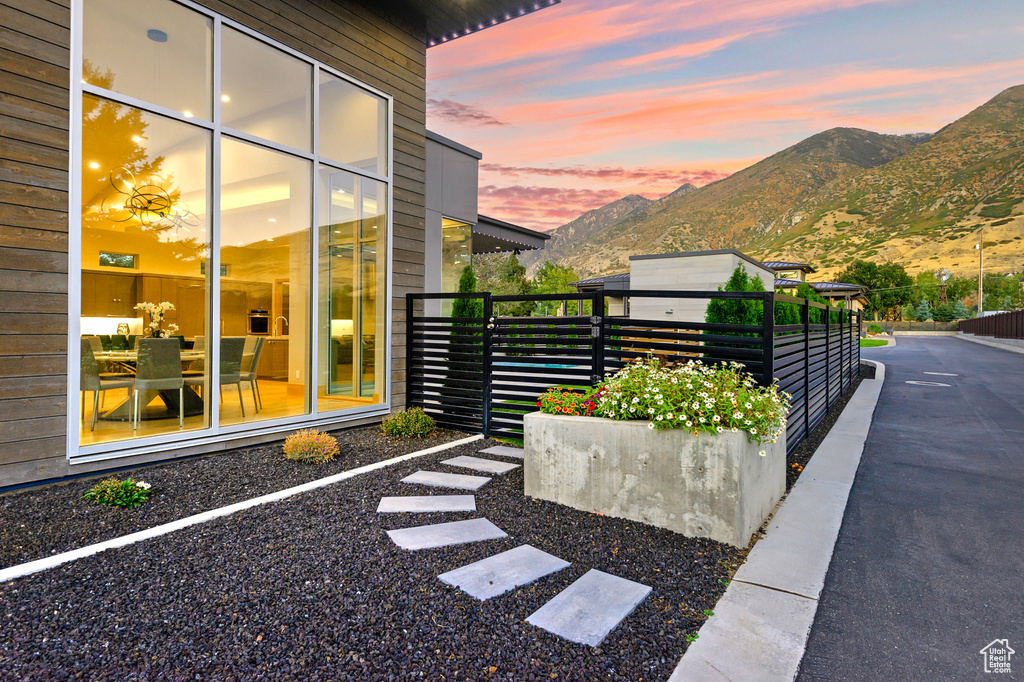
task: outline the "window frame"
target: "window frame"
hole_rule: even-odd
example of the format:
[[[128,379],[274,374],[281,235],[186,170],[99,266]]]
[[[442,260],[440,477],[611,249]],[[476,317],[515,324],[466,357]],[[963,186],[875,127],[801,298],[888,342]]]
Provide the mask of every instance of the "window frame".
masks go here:
[[[210,18],[213,23],[212,122],[198,116],[186,117],[182,113],[82,82],[85,0],[72,0],[69,136],[68,291],[67,412],[67,459],[71,465],[213,444],[240,437],[279,433],[302,427],[315,427],[390,413],[392,394],[393,245],[394,103],[393,96],[229,18],[189,0],[168,0]],[[209,427],[154,436],[116,440],[84,446],[80,444],[78,411],[80,350],[82,283],[82,200],[81,171],[83,133],[82,100],[86,93],[211,131],[213,143],[209,168],[211,193],[209,204],[211,233],[206,269],[214,273],[220,273],[220,185],[221,139],[228,137],[309,161],[311,170],[310,216],[310,310],[310,337],[307,342],[306,404],[314,406],[308,414],[224,426],[220,425],[218,401],[210,401]],[[386,300],[383,307],[386,349],[381,403],[329,412],[316,411],[319,328],[318,218],[319,194],[318,170],[323,165],[384,183],[387,189],[385,251]],[[221,125],[221,103],[222,31],[227,26],[312,66],[312,152],[306,152]],[[319,156],[319,77],[322,70],[386,101],[386,176]],[[207,289],[210,321],[220,320],[220,277],[211,275]],[[219,344],[209,345],[210,384],[216,386],[219,379]]]

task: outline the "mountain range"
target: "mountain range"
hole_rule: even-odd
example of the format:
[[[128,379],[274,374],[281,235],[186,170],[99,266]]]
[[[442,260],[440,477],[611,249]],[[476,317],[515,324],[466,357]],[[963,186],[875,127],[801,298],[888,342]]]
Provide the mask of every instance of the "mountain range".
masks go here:
[[[698,188],[688,184],[655,201],[633,194],[588,212],[554,231],[544,251],[522,253],[520,260],[532,275],[547,260],[573,268],[581,278],[629,271],[629,256],[734,247],[758,258],[807,262],[818,268],[817,280],[834,276],[855,258],[902,264],[912,273],[948,266],[956,276],[977,273],[979,228],[984,228],[986,271],[1017,272],[1024,270],[1024,85],[1009,88],[975,110],[933,134],[886,135],[853,128],[836,128],[814,135],[720,181]]]

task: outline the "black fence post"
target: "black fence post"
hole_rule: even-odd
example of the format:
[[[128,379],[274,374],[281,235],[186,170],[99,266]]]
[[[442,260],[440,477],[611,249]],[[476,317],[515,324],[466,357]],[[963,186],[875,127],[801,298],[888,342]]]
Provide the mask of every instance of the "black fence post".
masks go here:
[[[810,316],[809,318],[810,303],[809,299],[804,298],[801,312],[801,322],[803,326],[804,344],[803,380],[804,390],[804,408],[805,412],[804,421],[804,437],[808,438],[810,431],[809,393],[810,357]]]
[[[846,385],[846,374],[845,363],[846,357],[847,335],[846,325],[844,321],[845,314],[843,309],[839,309],[840,351],[839,373],[840,385],[840,397],[844,393]]]
[[[413,371],[412,370],[413,357],[414,311],[414,299],[412,293],[407,293],[406,298],[406,350],[405,367],[406,389],[406,408],[408,408],[416,406],[412,384]]]
[[[831,334],[830,323],[830,307],[824,308],[825,328],[825,345],[826,367],[826,385],[825,389],[826,405],[826,412],[831,406],[831,393],[830,389],[831,381],[831,353],[830,338]]]
[[[591,386],[596,386],[604,379],[605,347],[604,291],[595,291],[592,298],[591,333],[591,339],[593,346],[591,382]]]
[[[763,299],[763,317],[762,334],[763,356],[762,386],[772,386],[774,379],[774,302],[775,292],[764,292]]]
[[[491,357],[493,332],[495,328],[496,320],[493,314],[493,305],[490,292],[483,292],[483,327],[482,362],[483,386],[483,400],[482,431],[485,438],[490,436],[492,366]]]

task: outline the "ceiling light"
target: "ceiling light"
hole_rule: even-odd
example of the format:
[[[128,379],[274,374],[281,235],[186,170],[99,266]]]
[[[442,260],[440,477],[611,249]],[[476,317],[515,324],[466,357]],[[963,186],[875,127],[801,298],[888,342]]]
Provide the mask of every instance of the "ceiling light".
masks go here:
[[[89,167],[93,169],[97,169],[100,167],[99,163],[95,162],[89,162]]]
[[[221,95],[221,101],[227,103],[225,102],[230,102],[231,100],[230,96],[226,94]]]
[[[162,43],[167,42],[168,38],[168,34],[162,30],[156,29],[149,29],[146,34],[149,39],[155,42]]]
[[[139,136],[133,136],[132,139],[133,142],[140,143],[142,142],[143,138]]]
[[[193,113],[189,110],[185,110],[184,109],[183,114],[186,118],[191,118],[193,117]]]
[[[274,238],[268,238],[267,241],[269,242],[273,242],[274,240]]]
[[[269,217],[268,222],[275,222],[278,220],[275,218],[270,218]]]

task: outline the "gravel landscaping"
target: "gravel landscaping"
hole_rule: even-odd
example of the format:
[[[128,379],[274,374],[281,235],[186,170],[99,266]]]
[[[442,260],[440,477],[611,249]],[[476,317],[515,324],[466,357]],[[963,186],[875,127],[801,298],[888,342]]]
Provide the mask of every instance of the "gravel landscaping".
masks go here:
[[[6,567],[138,531],[212,509],[287,488],[337,473],[466,437],[465,433],[440,429],[430,438],[406,439],[384,436],[376,425],[330,432],[338,441],[340,454],[334,461],[324,465],[308,465],[287,461],[282,457],[281,441],[173,463],[159,464],[116,474],[120,478],[132,477],[152,484],[153,493],[145,504],[135,509],[122,509],[93,504],[81,498],[104,475],[11,492],[0,497],[0,568]]]
[[[494,441],[477,441],[148,541],[110,551],[0,585],[0,611],[4,619],[0,651],[0,670],[15,679],[113,679],[500,680],[665,680],[686,648],[686,635],[695,631],[721,595],[743,552],[712,541],[687,538],[665,530],[523,498],[522,468],[497,477],[476,493],[477,513],[376,514],[381,496],[446,493],[398,483],[401,478],[420,469],[475,473],[438,464],[441,459],[474,454]],[[653,587],[651,595],[596,648],[572,643],[523,622],[530,614],[589,570],[594,568]],[[572,563],[570,567],[483,603],[436,579],[438,574],[526,543]],[[384,532],[389,529],[485,516],[508,534],[508,538],[417,552],[398,549]]]

